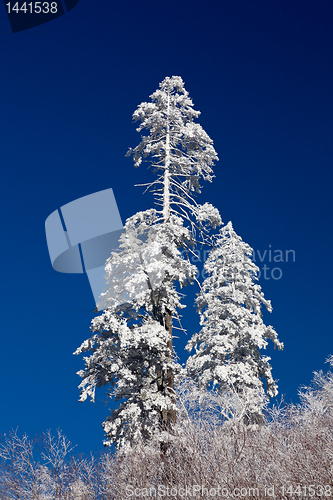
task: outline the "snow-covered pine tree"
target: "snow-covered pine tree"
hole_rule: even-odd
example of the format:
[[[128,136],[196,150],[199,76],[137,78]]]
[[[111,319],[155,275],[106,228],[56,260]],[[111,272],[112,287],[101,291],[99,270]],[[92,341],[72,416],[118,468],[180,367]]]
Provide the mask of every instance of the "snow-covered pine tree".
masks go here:
[[[200,316],[201,332],[193,336],[186,347],[190,351],[195,347],[195,353],[188,358],[187,367],[189,375],[196,380],[203,389],[215,388],[222,392],[233,392],[240,404],[245,421],[254,423],[262,420],[262,410],[265,398],[263,383],[265,380],[267,395],[271,397],[277,395],[277,386],[271,375],[270,357],[261,355],[259,350],[266,347],[268,339],[273,340],[274,346],[282,350],[283,344],[277,339],[277,334],[272,326],[265,326],[262,317],[261,308],[263,304],[271,313],[272,309],[270,301],[265,299],[260,286],[255,283],[259,269],[251,259],[253,249],[238,236],[230,221],[217,235],[214,247],[204,265],[205,272],[207,276],[202,285],[202,289],[196,300]]]
[[[138,213],[126,221],[118,252],[113,252],[106,264],[107,287],[101,301],[105,312],[92,321],[93,336],[82,344],[75,354],[91,351],[91,356],[85,358],[86,368],[78,373],[83,378],[81,400],[85,400],[89,396],[94,401],[95,388],[110,384],[113,388],[109,396],[121,401],[120,405],[103,424],[107,439],[105,445],[115,443],[119,446],[151,438],[155,434],[168,430],[177,417],[174,393],[174,374],[178,369],[173,350],[173,319],[179,319],[178,311],[183,307],[176,285],[184,286],[196,280],[197,268],[189,262],[188,254],[192,252],[198,238],[204,243],[208,238],[208,226],[216,227],[221,221],[218,210],[209,204],[199,205],[192,196],[200,190],[199,178],[210,181],[213,177],[212,165],[218,159],[210,138],[194,120],[198,115],[180,77],[167,77],[152,95],[150,103],[143,102],[133,114],[134,121],[141,121],[138,131],[148,130],[139,145],[127,154],[132,157],[137,168],[144,158],[158,175],[153,181],[144,186],[154,192],[156,208]]]

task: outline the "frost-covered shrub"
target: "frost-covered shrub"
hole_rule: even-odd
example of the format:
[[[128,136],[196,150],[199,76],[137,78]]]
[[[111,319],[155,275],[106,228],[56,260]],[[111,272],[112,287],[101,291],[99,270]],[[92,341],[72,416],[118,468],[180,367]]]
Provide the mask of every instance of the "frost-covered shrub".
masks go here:
[[[96,458],[76,458],[69,454],[71,444],[60,434],[54,439],[50,434],[40,443],[13,435],[3,437],[0,448],[0,500],[124,500],[131,497],[143,500],[150,497],[159,497],[183,499],[186,489],[193,497],[209,499],[215,497],[208,492],[216,489],[216,498],[229,496],[236,491],[238,497],[265,500],[270,497],[279,500],[294,498],[305,500],[318,497],[327,498],[333,496],[333,374],[315,373],[313,386],[302,389],[300,405],[282,405],[265,411],[265,425],[245,425],[239,417],[237,407],[227,394],[215,392],[203,394],[188,383],[179,389],[179,419],[170,436],[167,451],[162,454],[159,440],[123,449],[115,454],[107,452]],[[194,487],[207,488],[198,492],[194,495]]]

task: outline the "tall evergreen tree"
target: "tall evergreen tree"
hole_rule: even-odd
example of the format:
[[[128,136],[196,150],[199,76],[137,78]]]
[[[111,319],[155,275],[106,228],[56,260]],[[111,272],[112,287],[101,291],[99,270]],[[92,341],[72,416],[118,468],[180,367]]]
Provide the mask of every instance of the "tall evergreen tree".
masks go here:
[[[196,301],[200,315],[201,332],[193,336],[186,347],[190,351],[195,347],[195,353],[188,358],[187,367],[189,375],[195,379],[203,389],[216,388],[221,391],[233,392],[241,404],[246,422],[260,422],[262,409],[264,403],[263,380],[266,385],[267,396],[271,397],[277,395],[277,386],[271,375],[270,357],[261,355],[260,349],[266,348],[268,338],[272,340],[275,347],[282,349],[283,345],[278,339],[277,334],[272,326],[266,326],[262,319],[261,308],[263,304],[270,313],[272,309],[270,301],[265,299],[260,286],[255,283],[259,269],[251,259],[253,249],[238,237],[230,221],[220,232],[204,266],[207,276],[202,285],[202,289]]]
[[[145,159],[158,176],[145,187],[154,192],[156,208],[138,213],[126,221],[118,252],[113,252],[106,264],[107,289],[102,298],[103,314],[93,320],[91,329],[94,335],[82,344],[76,353],[91,352],[91,356],[85,358],[86,368],[78,373],[83,378],[81,400],[85,400],[88,396],[94,401],[95,388],[110,384],[113,388],[109,395],[117,400],[121,400],[121,404],[103,424],[107,439],[104,444],[116,443],[120,446],[134,441],[149,439],[155,434],[168,430],[177,417],[174,393],[174,374],[179,368],[174,358],[173,345],[174,319],[179,319],[179,311],[182,307],[181,296],[176,287],[177,283],[182,287],[196,280],[197,269],[188,259],[198,239],[204,243],[208,237],[208,226],[216,227],[221,221],[218,210],[209,204],[199,205],[192,196],[200,190],[199,178],[210,181],[213,177],[212,167],[217,158],[212,141],[199,124],[193,122],[200,114],[193,109],[193,104],[180,77],[167,77],[162,82],[159,89],[151,95],[151,102],[141,104],[133,115],[134,121],[142,121],[137,131],[147,130],[139,145],[128,153],[134,160],[136,168]]]

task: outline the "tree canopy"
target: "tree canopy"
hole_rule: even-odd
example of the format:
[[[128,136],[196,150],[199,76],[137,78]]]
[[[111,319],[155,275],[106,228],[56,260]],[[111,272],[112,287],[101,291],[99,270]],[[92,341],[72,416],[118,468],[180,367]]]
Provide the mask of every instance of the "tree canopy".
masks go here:
[[[210,277],[204,281],[196,303],[201,315],[202,331],[191,339],[189,347],[196,346],[196,353],[187,361],[188,373],[205,389],[216,382],[221,391],[231,387],[244,396],[245,388],[251,390],[252,413],[260,410],[260,404],[255,398],[254,391],[262,388],[261,378],[265,378],[269,395],[276,394],[276,386],[270,374],[269,358],[260,356],[258,349],[265,346],[265,338],[271,338],[278,347],[282,347],[272,327],[265,328],[259,311],[262,302],[270,309],[270,303],[264,299],[259,286],[252,283],[257,270],[247,255],[250,249],[234,232],[231,224],[222,229],[218,237],[213,238],[211,230],[222,224],[218,209],[209,203],[199,204],[194,197],[201,191],[200,180],[213,181],[213,165],[218,159],[212,140],[196,121],[200,113],[196,111],[180,76],[165,78],[156,91],[150,96],[151,101],[140,103],[132,118],[140,123],[136,131],[144,133],[139,144],[128,152],[137,168],[145,161],[156,175],[153,181],[141,185],[154,194],[155,207],[135,214],[126,221],[117,252],[112,252],[106,263],[106,288],[101,297],[102,314],[92,321],[92,337],[84,342],[75,353],[91,353],[85,358],[85,369],[79,372],[82,401],[89,397],[94,401],[96,387],[110,386],[109,396],[120,403],[103,424],[106,436],[105,445],[115,443],[119,446],[150,440],[156,436],[163,442],[163,434],[171,431],[177,416],[177,396],[174,383],[175,373],[186,375],[176,358],[173,345],[173,329],[182,329],[179,312],[184,306],[180,289],[195,282],[200,286],[197,267],[189,259],[197,244],[209,246],[212,250],[205,267]]]

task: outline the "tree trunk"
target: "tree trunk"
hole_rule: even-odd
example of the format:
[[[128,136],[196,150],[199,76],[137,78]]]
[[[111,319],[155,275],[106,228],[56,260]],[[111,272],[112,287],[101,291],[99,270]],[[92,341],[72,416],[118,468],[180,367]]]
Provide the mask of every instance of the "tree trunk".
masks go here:
[[[165,153],[163,196],[163,222],[165,223],[169,222],[170,216],[170,165],[171,161],[170,156],[170,132],[169,123],[168,123],[166,132]],[[169,339],[167,342],[167,346],[170,350],[170,357],[173,357],[172,319],[172,314],[170,310],[166,309],[164,313],[162,323],[169,335]],[[164,394],[169,393],[174,394],[174,374],[172,370],[168,368],[167,373],[162,374],[162,385],[161,389]],[[176,421],[176,410],[162,410],[161,415],[161,425],[164,430],[169,430]],[[160,444],[162,452],[165,453],[169,444],[164,442]],[[168,95],[167,115],[169,115],[169,103],[170,99]],[[176,398],[172,397],[173,404]]]
[[[172,326],[172,316],[170,311],[166,310],[164,320],[165,328],[169,334],[169,339],[167,343],[167,347],[169,348],[171,353],[170,356],[173,357],[173,349]],[[173,370],[169,369],[166,375],[166,391],[174,393],[174,375]],[[176,410],[168,410],[166,417],[166,424],[169,429],[172,425],[172,424],[176,423]],[[173,396],[172,399],[173,403],[175,403],[175,399]]]

